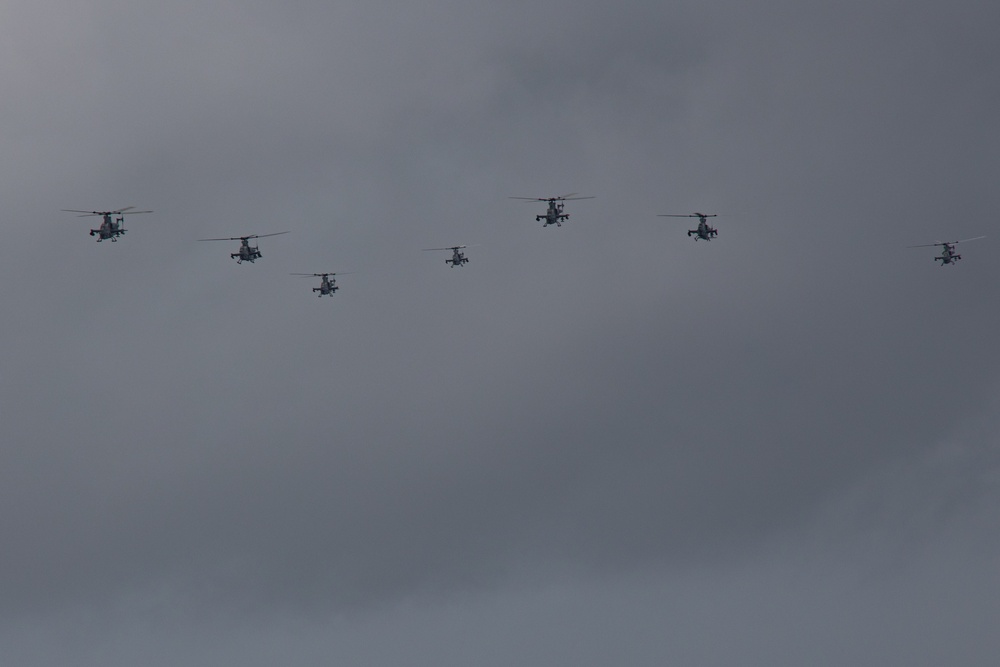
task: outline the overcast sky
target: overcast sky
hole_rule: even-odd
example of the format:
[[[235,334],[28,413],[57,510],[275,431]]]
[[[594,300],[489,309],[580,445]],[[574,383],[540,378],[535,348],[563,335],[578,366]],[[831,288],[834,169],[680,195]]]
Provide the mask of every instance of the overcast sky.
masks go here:
[[[11,0],[0,5],[0,193],[4,220],[0,409],[0,663],[36,666],[591,665],[994,665],[1000,650],[1000,358],[996,350],[1000,297],[1000,79],[1000,6],[986,1],[540,2],[227,1]],[[155,211],[130,217],[120,242],[96,244],[86,232],[100,221],[60,211],[128,207]],[[561,229],[534,222],[545,205],[511,199],[575,193],[596,198],[569,202]],[[229,256],[239,243],[196,240],[288,231],[259,241],[262,260],[238,266]],[[716,240],[696,243],[684,233],[696,222],[657,214],[718,213]],[[977,237],[956,266],[936,266],[937,249],[905,246]],[[289,273],[346,272],[333,298],[315,298],[316,280]],[[450,269],[434,248],[469,243],[467,266]]]

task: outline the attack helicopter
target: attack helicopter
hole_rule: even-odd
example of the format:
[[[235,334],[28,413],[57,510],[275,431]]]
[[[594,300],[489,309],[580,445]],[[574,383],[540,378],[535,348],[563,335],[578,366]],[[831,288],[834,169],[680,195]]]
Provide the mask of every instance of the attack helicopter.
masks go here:
[[[959,243],[972,241],[986,238],[985,236],[981,236],[963,240],[950,242],[937,242],[930,244],[925,244],[906,246],[911,248],[922,247],[932,247],[941,246],[942,248],[940,256],[934,258],[935,261],[940,261],[942,266],[949,264],[955,264],[963,257],[955,252],[955,246]]]
[[[90,236],[98,235],[97,242],[108,240],[113,242],[117,242],[117,237],[128,231],[123,228],[124,215],[150,213],[153,211],[133,211],[134,205],[116,210],[108,211],[94,211],[72,210],[64,209],[63,212],[71,212],[83,214],[77,217],[83,217],[102,216],[103,220],[99,228],[89,230]],[[118,216],[113,219],[112,216]]]
[[[450,247],[440,248],[422,249],[426,251],[452,250],[453,254],[451,258],[444,261],[448,264],[453,268],[456,266],[462,266],[470,260],[460,250],[469,247],[464,245]]]
[[[718,234],[718,230],[708,225],[707,218],[712,217],[717,217],[719,214],[704,214],[697,212],[691,214],[672,214],[660,215],[657,217],[696,217],[700,219],[696,229],[686,231],[689,237],[694,235],[696,241],[700,239],[708,241],[712,240]]]
[[[548,207],[544,214],[536,215],[536,221],[540,221],[545,220],[543,227],[553,224],[561,227],[561,221],[568,219],[569,214],[564,212],[564,202],[571,200],[591,199],[596,197],[590,196],[580,197],[572,196],[577,193],[571,193],[566,195],[546,198],[537,198],[511,197],[509,198],[530,201],[537,201],[548,202]]]
[[[328,295],[332,296],[339,288],[336,284],[334,276],[344,274],[342,273],[328,272],[330,273],[315,273],[311,274],[303,273],[293,273],[289,275],[313,277],[321,277],[321,283],[319,287],[312,288],[312,292],[319,292],[318,297]]]
[[[287,231],[282,232],[260,235],[251,235],[239,237],[201,239],[198,241],[226,241],[239,240],[241,244],[237,252],[231,254],[231,258],[236,258],[238,264],[245,262],[253,263],[257,259],[262,257],[258,247],[249,245],[249,239],[261,238],[290,233]]]

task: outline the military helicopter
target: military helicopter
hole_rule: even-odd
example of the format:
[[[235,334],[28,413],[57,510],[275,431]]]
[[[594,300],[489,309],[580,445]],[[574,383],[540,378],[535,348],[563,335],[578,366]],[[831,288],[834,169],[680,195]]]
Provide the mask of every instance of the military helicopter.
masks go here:
[[[955,244],[978,240],[986,237],[982,236],[959,241],[947,242],[938,242],[930,244],[924,244],[909,246],[910,248],[921,247],[931,247],[942,246],[941,256],[935,257],[935,261],[940,261],[942,266],[949,264],[955,264],[963,257],[955,252]]]
[[[460,250],[469,247],[464,245],[450,247],[440,248],[422,249],[425,251],[452,250],[453,254],[451,258],[444,261],[453,268],[456,266],[462,266],[470,260]]]
[[[312,291],[319,292],[318,297],[328,295],[332,296],[339,288],[336,284],[335,278],[331,276],[342,275],[332,272],[327,273],[315,273],[311,274],[303,273],[293,273],[289,275],[316,277],[321,277],[321,283],[319,287],[312,288]]]
[[[660,215],[657,217],[698,217],[699,221],[697,229],[686,231],[689,237],[694,235],[696,241],[700,239],[708,241],[712,240],[718,234],[718,230],[708,225],[707,218],[712,217],[717,217],[717,214],[704,214],[696,212],[692,214],[682,214],[684,215],[672,214]]]
[[[124,219],[124,215],[135,214],[150,213],[153,211],[133,211],[133,206],[116,210],[99,212],[95,211],[70,210],[64,209],[63,212],[72,212],[84,214],[77,217],[82,217],[103,216],[103,221],[98,229],[91,229],[89,233],[92,236],[98,235],[97,242],[108,240],[116,242],[118,237],[127,231],[122,226]],[[118,216],[113,219],[112,216]]]
[[[241,244],[237,252],[231,253],[231,257],[237,259],[238,265],[246,261],[252,263],[257,259],[262,257],[258,247],[249,245],[249,239],[261,238],[283,234],[290,232],[286,231],[282,232],[260,235],[250,235],[242,237],[199,239],[199,241],[225,241],[240,240]]]
[[[510,198],[529,201],[539,201],[548,202],[548,207],[545,213],[540,215],[536,215],[536,221],[546,220],[543,227],[553,224],[561,227],[561,221],[569,218],[569,214],[563,212],[565,201],[596,198],[592,196],[580,197],[572,196],[577,193],[571,193],[566,195],[547,198],[538,198],[510,197]]]

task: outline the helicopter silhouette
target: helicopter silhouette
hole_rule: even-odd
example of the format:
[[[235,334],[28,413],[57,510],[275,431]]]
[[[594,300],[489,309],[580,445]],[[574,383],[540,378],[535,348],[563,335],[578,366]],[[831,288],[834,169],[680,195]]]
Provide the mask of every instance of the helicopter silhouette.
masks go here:
[[[99,228],[90,230],[88,235],[93,236],[98,235],[97,242],[108,240],[113,242],[117,242],[117,237],[128,231],[123,228],[124,215],[148,213],[153,211],[133,211],[133,205],[116,210],[108,211],[88,211],[63,209],[64,212],[71,212],[84,214],[77,217],[85,217],[102,216],[103,220]],[[113,219],[112,216],[118,216]]]
[[[561,221],[568,219],[569,214],[564,212],[564,201],[596,198],[592,196],[576,197],[574,192],[566,195],[546,198],[537,198],[511,197],[509,198],[530,201],[539,201],[548,202],[548,207],[544,214],[536,215],[536,222],[545,220],[544,228],[551,224],[561,227]]]
[[[260,259],[262,256],[257,246],[250,246],[249,241],[251,239],[260,238],[289,233],[289,231],[260,235],[251,235],[240,237],[197,239],[200,241],[225,241],[240,240],[241,244],[237,252],[231,254],[231,258],[236,258],[238,264],[245,262],[254,263],[256,259]]]
[[[312,288],[312,292],[319,292],[318,297],[322,297],[327,295],[332,296],[339,288],[336,284],[336,279],[332,276],[341,275],[344,273],[327,272],[329,273],[315,273],[311,274],[303,273],[293,273],[289,275],[313,277],[321,277],[321,283],[319,287]]]
[[[464,245],[450,247],[440,248],[422,249],[426,251],[451,250],[453,254],[451,258],[444,261],[453,268],[457,266],[461,267],[470,260],[460,250],[469,247]]]
[[[906,246],[911,248],[922,247],[932,247],[941,246],[942,248],[940,256],[934,258],[935,261],[940,261],[942,266],[949,264],[955,264],[963,257],[955,252],[955,244],[977,240],[984,238],[986,236],[981,236],[959,241],[945,242],[938,242],[930,244],[925,244]]]
[[[708,225],[707,218],[712,217],[717,217],[717,214],[704,214],[697,212],[691,214],[672,214],[660,215],[657,217],[696,217],[700,219],[696,229],[687,231],[687,235],[690,237],[694,234],[696,242],[698,239],[709,241],[718,235],[718,230]]]

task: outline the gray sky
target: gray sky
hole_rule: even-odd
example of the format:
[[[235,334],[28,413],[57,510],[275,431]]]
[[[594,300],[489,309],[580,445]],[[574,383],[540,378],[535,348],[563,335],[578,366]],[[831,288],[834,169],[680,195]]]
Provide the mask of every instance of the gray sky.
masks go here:
[[[994,349],[1000,286],[997,177],[1000,172],[998,7],[988,2],[518,2],[175,2],[156,7],[109,1],[74,3],[12,0],[1,7],[3,278],[4,339],[0,388],[0,644],[10,665],[272,665],[993,665],[997,654],[1000,359]],[[59,211],[133,206],[156,213],[129,218],[121,243],[96,245],[86,232],[94,220]],[[569,203],[563,228],[540,228],[542,206],[508,199],[574,192],[597,198]],[[237,243],[197,243],[198,238],[293,232],[260,240],[261,261],[238,267],[228,256]],[[908,245],[981,236],[957,267],[936,267],[933,249]],[[692,242],[687,221],[655,216],[697,210],[719,213],[714,243]],[[333,299],[315,299],[312,280],[287,274],[347,270]],[[426,248],[468,243],[471,263],[456,272]]]

